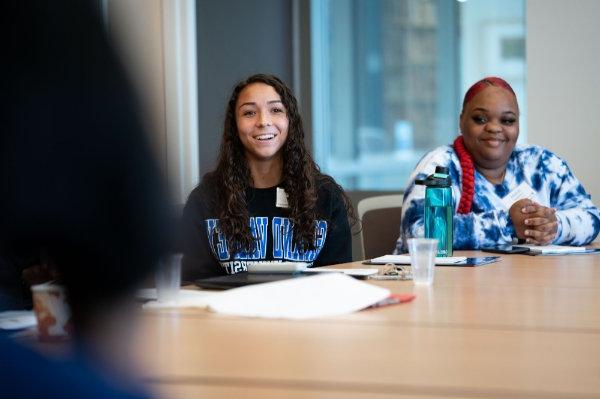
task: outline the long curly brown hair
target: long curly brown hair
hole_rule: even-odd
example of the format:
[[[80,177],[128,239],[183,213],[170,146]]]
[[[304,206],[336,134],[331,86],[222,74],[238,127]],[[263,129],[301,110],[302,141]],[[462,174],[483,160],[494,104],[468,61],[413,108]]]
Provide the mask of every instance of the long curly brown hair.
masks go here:
[[[246,199],[246,189],[254,185],[245,154],[243,145],[239,137],[235,111],[238,98],[243,89],[252,83],[263,83],[273,87],[280,97],[286,111],[289,123],[287,139],[282,148],[283,167],[280,185],[288,195],[289,217],[293,223],[293,240],[295,245],[302,250],[314,249],[315,235],[315,219],[319,216],[316,211],[317,189],[324,184],[330,184],[339,188],[350,219],[354,223],[355,217],[351,203],[341,187],[329,176],[322,174],[307,149],[304,142],[305,134],[296,99],[285,83],[274,75],[256,74],[243,80],[235,86],[227,104],[221,145],[216,169],[205,176],[205,180],[210,181],[216,190],[214,204],[220,219],[220,227],[228,241],[228,245],[233,251],[252,250],[255,244],[249,225],[249,216]]]

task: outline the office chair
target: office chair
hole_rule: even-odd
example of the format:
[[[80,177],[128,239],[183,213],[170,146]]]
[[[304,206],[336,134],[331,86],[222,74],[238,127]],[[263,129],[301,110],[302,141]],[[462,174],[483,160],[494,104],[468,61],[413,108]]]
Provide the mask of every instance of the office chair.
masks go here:
[[[387,254],[391,254],[394,249],[399,233],[403,195],[399,194],[397,195],[386,195],[367,198],[359,201],[357,208],[359,218],[361,222],[361,234],[360,234],[362,254],[362,259],[370,259]]]

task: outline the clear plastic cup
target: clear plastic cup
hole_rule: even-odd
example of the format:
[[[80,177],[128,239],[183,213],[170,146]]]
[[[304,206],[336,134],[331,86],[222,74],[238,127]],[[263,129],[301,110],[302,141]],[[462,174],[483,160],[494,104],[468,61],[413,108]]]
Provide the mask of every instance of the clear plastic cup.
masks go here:
[[[175,254],[166,257],[159,263],[159,267],[157,271],[155,280],[157,292],[157,302],[177,302],[181,283],[181,262],[182,254]]]
[[[411,262],[413,281],[416,284],[420,284],[431,285],[433,282],[435,267],[435,259],[437,251],[438,239],[418,238],[407,239]]]

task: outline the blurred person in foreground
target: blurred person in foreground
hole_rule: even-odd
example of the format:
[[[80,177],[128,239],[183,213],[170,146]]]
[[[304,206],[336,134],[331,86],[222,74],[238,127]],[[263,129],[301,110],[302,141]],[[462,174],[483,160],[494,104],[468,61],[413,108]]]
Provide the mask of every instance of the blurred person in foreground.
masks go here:
[[[422,179],[433,173],[437,165],[448,167],[452,182],[452,188],[455,204],[454,227],[454,249],[477,249],[512,243],[517,240],[536,245],[560,244],[571,245],[582,245],[590,243],[600,232],[600,212],[564,160],[548,150],[536,145],[516,145],[519,134],[519,109],[514,91],[506,81],[497,77],[487,77],[473,84],[465,95],[460,120],[461,135],[457,137],[452,146],[442,146],[425,155],[412,173],[404,195],[400,235],[395,252],[406,252],[408,238],[423,236],[423,226],[424,186],[415,185],[415,180]]]
[[[0,337],[0,393],[8,398],[140,398],[148,396],[128,367],[135,308],[131,291],[148,275],[168,248],[165,240],[167,204],[158,170],[151,158],[130,87],[105,35],[96,12],[97,3],[79,0],[67,1],[13,1],[0,2],[0,40],[4,55],[0,67],[0,124],[0,251],[12,254],[23,249],[43,252],[55,268],[68,292],[75,333],[72,356],[62,360],[46,358],[22,344]]]

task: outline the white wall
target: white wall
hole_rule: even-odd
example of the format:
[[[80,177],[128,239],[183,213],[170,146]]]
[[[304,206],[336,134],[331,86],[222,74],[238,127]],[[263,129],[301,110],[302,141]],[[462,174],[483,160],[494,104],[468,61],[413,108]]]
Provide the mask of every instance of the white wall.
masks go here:
[[[462,73],[461,80],[461,93],[465,93],[471,85],[483,77],[493,75],[502,77],[509,81],[516,91],[520,91],[515,85],[514,80],[521,81],[524,75],[523,66],[518,64],[516,68],[507,68],[513,65],[498,65],[499,60],[499,39],[507,37],[523,37],[523,22],[525,11],[523,0],[504,0],[500,2],[496,0],[476,0],[459,3],[460,16]]]
[[[499,76],[507,80],[516,92],[521,114],[520,142],[527,142],[527,118],[528,112],[526,98],[526,59],[520,58],[504,58],[502,54],[502,39],[526,39],[526,30],[524,26],[526,0],[476,0],[458,3],[460,12],[461,50],[461,88],[460,93],[464,94],[472,84],[486,76]]]
[[[199,181],[197,80],[195,0],[105,0],[103,4],[109,33],[115,41],[133,82],[139,93],[145,122],[150,133],[157,160],[169,184],[173,202],[177,204],[184,203],[189,193]]]
[[[596,204],[600,206],[600,181],[598,177],[600,166],[600,123],[597,118],[600,114],[600,0],[527,0],[527,52],[528,82],[527,86],[528,116],[528,142],[541,145],[555,152],[567,161]]]

